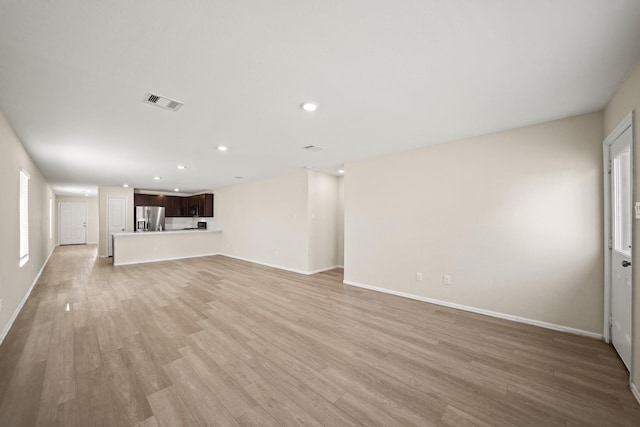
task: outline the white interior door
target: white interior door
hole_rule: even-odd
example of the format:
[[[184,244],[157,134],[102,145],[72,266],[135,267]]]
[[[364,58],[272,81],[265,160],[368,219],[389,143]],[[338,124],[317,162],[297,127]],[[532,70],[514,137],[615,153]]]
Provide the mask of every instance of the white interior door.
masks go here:
[[[113,241],[112,234],[116,232],[122,232],[126,230],[126,199],[121,197],[108,197],[108,234],[107,238],[108,246],[108,256],[113,256]]]
[[[611,144],[610,152],[611,170],[611,273],[611,336],[613,344],[627,368],[630,369],[631,355],[632,274],[631,258],[632,244],[632,179],[633,175],[632,146],[632,131],[630,126]]]
[[[59,245],[80,244],[86,244],[87,228],[87,214],[88,206],[86,203],[60,202],[59,207]]]

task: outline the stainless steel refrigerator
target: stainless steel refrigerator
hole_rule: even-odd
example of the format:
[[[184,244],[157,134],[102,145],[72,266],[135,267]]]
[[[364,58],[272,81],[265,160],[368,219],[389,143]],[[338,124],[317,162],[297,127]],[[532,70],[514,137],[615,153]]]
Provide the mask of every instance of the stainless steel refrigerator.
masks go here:
[[[165,231],[165,207],[143,206],[137,206],[135,211],[136,215],[136,231]]]

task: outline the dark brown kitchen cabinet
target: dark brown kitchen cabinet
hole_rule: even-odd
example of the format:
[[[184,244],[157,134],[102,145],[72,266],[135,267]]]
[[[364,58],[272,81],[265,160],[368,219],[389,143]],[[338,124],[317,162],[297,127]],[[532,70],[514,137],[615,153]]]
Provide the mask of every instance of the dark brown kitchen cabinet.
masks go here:
[[[214,215],[213,205],[214,199],[214,195],[210,193],[201,194],[192,196],[189,196],[188,200],[189,206],[189,212],[190,216],[203,217],[213,217]]]
[[[161,195],[149,195],[149,206],[165,207],[165,200],[167,196]]]
[[[176,196],[165,196],[165,217],[188,217],[188,198],[184,197]]]
[[[185,197],[166,195],[155,195],[134,193],[134,206],[157,206],[165,208],[165,217],[214,217],[214,195],[210,193],[199,194],[193,196]]]
[[[149,206],[149,195],[147,194],[142,194],[134,193],[134,205],[137,206]]]

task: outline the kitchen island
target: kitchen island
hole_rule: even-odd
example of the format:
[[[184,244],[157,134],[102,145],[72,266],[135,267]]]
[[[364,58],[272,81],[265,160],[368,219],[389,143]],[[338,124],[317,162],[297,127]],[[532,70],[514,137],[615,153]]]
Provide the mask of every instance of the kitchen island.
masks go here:
[[[132,264],[172,260],[179,259],[215,255],[219,253],[219,247],[222,230],[211,230],[189,229],[187,230],[149,231],[129,232],[119,232],[113,234],[113,265],[118,266]]]

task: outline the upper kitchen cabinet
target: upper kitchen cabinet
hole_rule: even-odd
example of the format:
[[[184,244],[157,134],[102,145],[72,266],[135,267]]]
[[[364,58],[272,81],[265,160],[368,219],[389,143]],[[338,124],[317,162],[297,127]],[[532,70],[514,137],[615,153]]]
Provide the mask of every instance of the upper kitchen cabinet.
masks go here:
[[[134,205],[137,206],[149,206],[149,196],[148,194],[144,194],[134,193]]]
[[[213,202],[214,204],[214,195],[210,193],[205,193],[203,194],[196,195],[188,197],[189,208],[189,212],[190,216],[209,217],[213,217],[214,215]]]
[[[187,197],[173,196],[165,196],[165,217],[185,217],[189,216],[189,205]]]
[[[166,207],[165,206],[165,200],[167,196],[161,195],[149,195],[149,202],[148,206]]]
[[[165,217],[214,217],[214,212],[213,205],[214,199],[214,195],[210,193],[200,194],[187,197],[168,195],[158,195],[134,193],[134,206],[156,206],[165,208]]]

